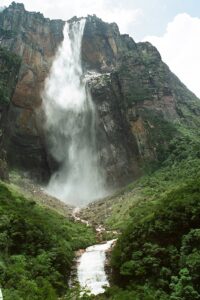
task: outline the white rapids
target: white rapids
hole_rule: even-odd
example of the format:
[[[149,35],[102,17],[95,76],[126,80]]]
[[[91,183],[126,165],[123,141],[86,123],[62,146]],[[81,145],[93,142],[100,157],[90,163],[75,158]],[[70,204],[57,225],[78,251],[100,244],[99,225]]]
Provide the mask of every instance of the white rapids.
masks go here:
[[[1,289],[0,290],[0,300],[3,300],[3,295]]]
[[[88,247],[84,253],[80,256],[79,263],[77,271],[78,275],[78,281],[81,287],[85,288],[95,295],[102,293],[105,291],[104,287],[109,286],[109,284],[107,276],[104,268],[106,259],[106,251],[110,249],[115,240],[111,240],[103,244],[100,244]]]

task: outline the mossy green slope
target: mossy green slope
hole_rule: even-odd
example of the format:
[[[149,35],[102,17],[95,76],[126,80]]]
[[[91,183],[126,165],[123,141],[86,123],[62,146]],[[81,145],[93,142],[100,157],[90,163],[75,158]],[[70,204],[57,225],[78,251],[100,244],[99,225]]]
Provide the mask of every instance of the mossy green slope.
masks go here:
[[[185,126],[179,125],[177,127],[178,135],[172,139],[167,150],[165,150],[165,156],[168,158],[159,164],[153,165],[147,165],[145,171],[146,175],[138,180],[131,183],[127,186],[106,199],[93,203],[81,212],[83,218],[88,218],[91,222],[95,223],[95,222],[104,224],[107,229],[123,229],[130,217],[129,213],[131,209],[140,204],[141,202],[150,201],[175,188],[200,175],[200,137],[198,131],[195,129],[189,129]]]
[[[112,264],[118,277],[116,281],[123,283],[122,286],[133,285],[144,285],[145,282],[149,287],[168,295],[168,299],[182,299],[187,300],[200,298],[200,290],[199,286],[200,278],[199,274],[200,248],[200,180],[198,178],[187,182],[183,185],[176,188],[162,196],[158,197],[151,201],[141,203],[131,211],[130,221],[118,242],[112,256]],[[161,299],[156,297],[154,299]]]
[[[58,299],[58,297],[65,294],[67,290],[67,282],[69,278],[70,269],[74,255],[74,250],[86,247],[95,242],[95,237],[93,231],[84,225],[72,222],[54,212],[37,205],[34,201],[29,201],[19,194],[9,188],[9,186],[0,182],[0,280],[3,293],[5,300],[38,299]]]

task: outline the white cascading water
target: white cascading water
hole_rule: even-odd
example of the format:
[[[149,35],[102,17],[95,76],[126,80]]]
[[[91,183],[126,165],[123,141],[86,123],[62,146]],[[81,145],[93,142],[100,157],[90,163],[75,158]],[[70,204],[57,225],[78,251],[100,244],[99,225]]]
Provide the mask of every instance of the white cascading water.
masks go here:
[[[111,247],[115,240],[110,240],[112,241],[109,241],[104,244],[95,245],[87,248],[83,255],[80,258],[78,267],[77,271],[78,275],[78,279],[79,283],[82,288],[85,288],[95,295],[102,293],[106,290],[105,289],[104,287],[109,286],[109,284],[107,276],[104,268],[106,257],[106,251]]]
[[[43,94],[43,102],[46,119],[46,134],[50,152],[59,165],[58,169],[52,176],[47,188],[47,192],[69,204],[77,206],[83,206],[94,200],[105,196],[103,173],[99,166],[96,146],[95,133],[96,119],[94,106],[85,80],[83,74],[81,62],[81,51],[82,39],[85,23],[85,18],[70,24],[66,23],[64,30],[64,40],[57,53],[51,69],[50,74],[45,83],[45,88]]]
[[[0,290],[0,300],[3,300],[3,295],[1,289]]]

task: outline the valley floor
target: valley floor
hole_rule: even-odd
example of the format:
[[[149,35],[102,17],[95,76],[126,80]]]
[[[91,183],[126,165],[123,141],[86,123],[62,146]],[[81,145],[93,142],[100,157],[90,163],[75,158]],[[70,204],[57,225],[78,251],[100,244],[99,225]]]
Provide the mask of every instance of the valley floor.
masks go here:
[[[27,296],[29,291],[25,289],[24,283],[37,295],[34,299],[44,299],[39,296],[46,285],[48,285],[50,299],[57,299],[56,295],[60,294],[61,299],[154,300],[192,300],[200,299],[199,283],[200,279],[200,247],[200,189],[200,165],[199,140],[196,138],[175,140],[172,149],[166,161],[156,170],[144,176],[111,196],[91,204],[79,211],[74,212],[74,208],[65,205],[56,199],[45,195],[40,187],[16,173],[11,173],[11,185],[1,184],[0,203],[0,208],[3,213],[0,224],[2,231],[0,238],[1,255],[0,274],[3,289],[6,289],[6,300],[17,299],[29,299],[18,294],[19,286]],[[111,285],[102,295],[91,296],[86,292],[80,296],[80,288],[76,286],[64,292],[63,279],[70,271],[74,251],[105,240],[109,240],[117,236],[118,240],[111,254],[110,263],[112,268]],[[40,276],[46,280],[41,287],[28,275],[27,271],[30,266],[28,261],[36,263],[37,268],[31,274],[39,280]],[[94,236],[94,232],[88,225],[89,224],[98,231],[97,240]],[[53,269],[53,275],[59,270],[59,275],[49,276],[49,268]],[[65,271],[60,267],[58,257],[66,267]],[[29,200],[25,200],[20,194],[20,189]],[[16,298],[11,298],[10,294],[16,293]],[[57,244],[56,249],[53,245],[53,254],[51,248],[53,244]],[[40,234],[45,243],[39,238]],[[44,232],[47,239],[42,236]],[[29,216],[30,210],[33,216]],[[55,252],[58,258],[54,258]],[[74,224],[73,220],[79,221]]]

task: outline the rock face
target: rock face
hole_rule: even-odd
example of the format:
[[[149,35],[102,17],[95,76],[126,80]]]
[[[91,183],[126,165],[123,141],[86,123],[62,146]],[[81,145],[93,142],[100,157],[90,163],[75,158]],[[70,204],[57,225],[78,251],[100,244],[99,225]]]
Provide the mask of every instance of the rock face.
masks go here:
[[[178,132],[178,125],[183,123],[193,127],[198,126],[199,122],[198,117],[200,113],[200,102],[193,93],[191,93],[169,69],[162,61],[159,53],[156,48],[149,43],[135,43],[133,39],[127,35],[120,35],[117,25],[104,23],[96,17],[92,16],[87,18],[84,36],[83,37],[83,64],[86,71],[90,71],[88,76],[93,100],[96,104],[98,110],[99,120],[99,130],[98,137],[100,153],[102,158],[102,163],[105,167],[112,182],[116,181],[122,183],[130,177],[138,177],[141,173],[143,168],[150,163],[161,162],[166,158],[166,151],[170,141]]]
[[[8,169],[6,155],[6,139],[7,123],[7,119],[9,108],[10,101],[13,95],[17,80],[21,61],[19,57],[13,54],[9,53],[4,49],[0,47],[0,180],[8,180]]]
[[[150,162],[155,162],[163,160],[170,141],[174,135],[178,133],[177,124],[186,123],[191,126],[199,126],[200,100],[184,86],[162,61],[160,55],[154,46],[148,43],[135,43],[133,39],[127,35],[120,35],[116,23],[108,24],[95,16],[87,16],[82,45],[82,58],[84,71],[87,77],[93,100],[96,104],[98,119],[98,143],[99,155],[107,173],[108,182],[112,184],[122,184],[128,180],[140,176],[145,165]],[[46,149],[43,134],[43,119],[41,111],[41,92],[43,88],[44,81],[48,74],[52,61],[57,49],[63,38],[63,33],[64,22],[60,20],[50,20],[45,18],[39,13],[27,12],[22,4],[13,3],[0,14],[0,45],[17,54],[23,59],[19,74],[19,80],[9,107],[8,120],[8,140],[7,149],[10,164],[29,170],[40,179],[48,177],[50,170],[50,165],[48,161],[48,149]]]
[[[46,156],[46,152],[40,124],[41,120],[38,108],[41,106],[41,93],[45,79],[48,73],[54,56],[58,46],[63,38],[62,33],[64,22],[60,20],[53,20],[45,19],[41,13],[32,13],[25,11],[23,4],[17,4],[13,2],[11,5],[0,14],[0,35],[1,47],[7,48],[10,51],[19,55],[22,59],[22,64],[19,73],[19,79],[9,108],[8,123],[9,123],[8,130],[9,142],[7,146],[8,156],[10,164],[30,171],[38,176],[40,175],[41,179],[47,177],[49,172]]]

